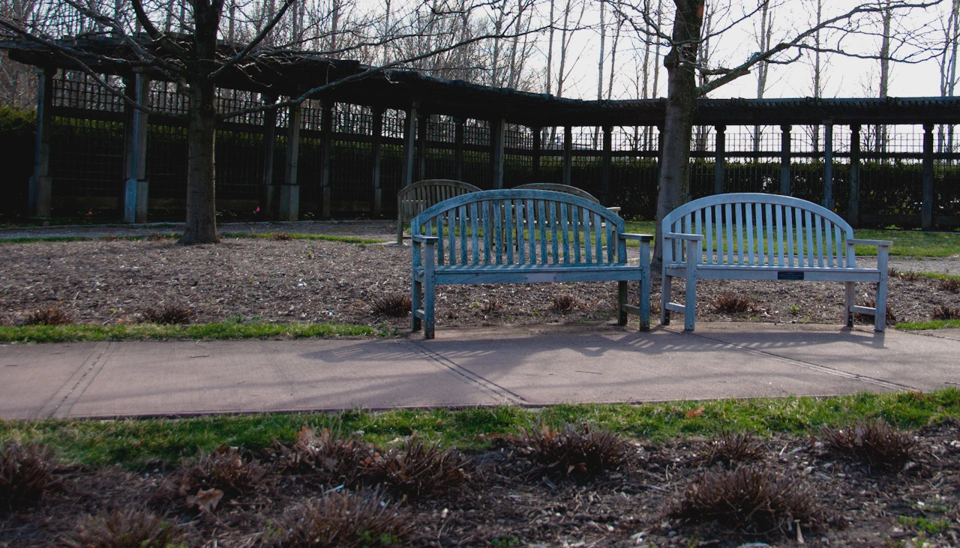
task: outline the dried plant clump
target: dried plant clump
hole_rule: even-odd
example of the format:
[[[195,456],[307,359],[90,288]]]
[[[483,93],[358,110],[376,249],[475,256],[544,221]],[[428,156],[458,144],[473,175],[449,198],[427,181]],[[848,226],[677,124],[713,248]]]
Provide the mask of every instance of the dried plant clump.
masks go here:
[[[145,322],[158,324],[189,324],[195,315],[191,309],[177,304],[165,304],[157,307],[147,308],[142,314]]]
[[[197,464],[185,470],[180,483],[180,495],[192,498],[188,504],[203,507],[207,498],[217,491],[224,495],[230,497],[244,494],[252,490],[266,475],[266,471],[255,459],[244,459],[244,454],[239,448],[222,445],[210,453],[202,456]],[[216,500],[211,505],[216,507]]]
[[[437,444],[426,443],[415,435],[406,439],[399,448],[391,449],[375,462],[377,476],[393,491],[405,497],[415,499],[427,497],[446,489],[462,484],[468,477],[465,467],[467,463],[463,454],[450,448],[442,448]]]
[[[321,547],[359,547],[400,545],[413,529],[413,521],[408,512],[394,504],[386,503],[379,491],[353,494],[337,491],[328,493],[314,503],[297,506],[285,514],[281,536],[274,545],[284,548]]]
[[[881,472],[900,472],[907,463],[913,461],[918,451],[918,443],[913,435],[894,428],[885,422],[874,419],[867,421],[860,421],[850,427],[838,429],[826,426],[822,428],[820,439],[828,451],[838,456],[859,461],[870,469]]]
[[[270,235],[270,239],[277,241],[289,241],[294,238],[288,233],[284,232],[277,232]]]
[[[750,434],[738,432],[729,432],[723,431],[717,437],[710,441],[707,450],[697,459],[707,466],[712,466],[718,463],[729,465],[736,463],[746,463],[761,460],[764,454],[764,450],[758,439]]]
[[[938,289],[949,292],[956,293],[960,293],[960,278],[941,278],[938,282]]]
[[[182,546],[185,535],[183,529],[145,510],[131,509],[118,509],[106,517],[90,517],[78,527],[77,531],[65,539],[66,545],[75,548],[164,548],[174,546]]]
[[[0,510],[13,510],[36,503],[47,493],[60,487],[62,482],[54,476],[55,464],[52,457],[52,451],[45,446],[36,444],[21,445],[15,441],[9,441],[0,445]]]
[[[799,480],[791,479],[759,466],[744,466],[731,470],[714,470],[706,471],[689,485],[682,497],[668,512],[669,517],[697,523],[714,522],[734,534],[763,538],[782,536],[792,529],[797,520],[811,530],[821,529],[827,522],[825,511],[820,509],[811,493],[801,487]]]
[[[172,233],[153,233],[147,236],[147,240],[153,242],[171,240],[175,239],[177,237]]]
[[[23,321],[23,325],[49,325],[49,326],[74,324],[74,320],[66,313],[58,307],[54,306],[37,310],[29,314]]]
[[[931,320],[951,320],[960,319],[960,309],[954,308],[944,305],[937,305],[931,313]]]
[[[373,299],[373,312],[378,315],[401,318],[410,314],[412,309],[412,301],[410,296],[405,294],[392,294],[382,297],[377,297]]]
[[[551,311],[562,313],[568,312],[580,305],[574,297],[567,295],[562,295],[560,296],[554,297],[551,306]]]
[[[318,433],[315,429],[304,427],[291,447],[281,447],[281,465],[284,471],[315,477],[321,483],[330,485],[341,484],[349,486],[355,485],[374,468],[375,451],[361,440],[347,438],[335,435],[325,428]]]
[[[578,429],[569,424],[559,430],[544,424],[537,429],[529,430],[525,429],[511,440],[520,454],[539,467],[538,473],[559,477],[575,476],[588,477],[600,474],[605,471],[618,469],[626,463],[635,450],[628,441],[610,432],[592,430],[586,425]]]
[[[491,299],[483,302],[481,309],[484,314],[490,314],[500,312],[504,307],[503,303],[498,299]]]
[[[922,273],[910,271],[899,271],[895,269],[891,268],[888,271],[888,277],[893,278],[897,278],[903,281],[912,282],[920,281],[925,278]]]
[[[747,297],[733,293],[727,292],[716,295],[713,305],[714,309],[717,313],[726,314],[742,314],[755,313],[760,311],[759,306],[752,300]]]

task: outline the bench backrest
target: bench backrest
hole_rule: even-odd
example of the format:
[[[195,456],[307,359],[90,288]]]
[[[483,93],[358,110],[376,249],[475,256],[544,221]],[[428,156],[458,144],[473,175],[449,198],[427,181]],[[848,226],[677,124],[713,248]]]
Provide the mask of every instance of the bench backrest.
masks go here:
[[[599,199],[586,191],[576,187],[559,183],[538,182],[525,184],[514,187],[514,189],[519,190],[529,189],[532,190],[547,190],[565,193],[581,197],[595,203],[600,203]]]
[[[465,194],[433,206],[411,220],[411,235],[438,236],[436,265],[594,265],[626,263],[626,248],[623,240],[618,237],[624,230],[624,220],[601,205],[579,197],[559,192],[532,190],[494,190]],[[421,265],[420,246],[413,246],[413,263]]]
[[[766,265],[780,267],[855,267],[855,258],[852,245],[846,243],[854,237],[852,227],[837,214],[817,204],[798,198],[760,193],[731,193],[711,196],[692,201],[679,207],[663,218],[662,232],[697,234],[704,236],[700,263],[722,265]],[[684,259],[682,242],[672,238],[663,248],[663,258],[665,263]]]
[[[408,222],[414,217],[428,208],[445,200],[468,193],[481,191],[480,188],[468,183],[460,181],[443,179],[430,179],[416,182],[400,190],[397,196],[398,209],[400,222]]]

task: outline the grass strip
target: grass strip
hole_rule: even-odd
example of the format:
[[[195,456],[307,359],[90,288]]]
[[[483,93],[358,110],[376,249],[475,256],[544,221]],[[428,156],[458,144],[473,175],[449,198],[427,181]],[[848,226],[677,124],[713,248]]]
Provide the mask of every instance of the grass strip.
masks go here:
[[[372,327],[348,324],[308,323],[258,323],[218,322],[192,325],[175,325],[139,324],[103,326],[91,325],[70,325],[50,326],[44,325],[22,326],[0,326],[0,343],[45,343],[87,341],[122,340],[206,339],[213,340],[267,338],[274,337],[299,338],[341,336],[386,335]]]
[[[15,438],[22,443],[39,442],[53,447],[66,462],[95,466],[118,465],[134,470],[176,466],[182,458],[193,458],[222,444],[241,446],[254,452],[272,447],[276,443],[291,443],[302,427],[327,428],[348,434],[353,432],[382,447],[414,432],[426,439],[465,450],[487,449],[493,438],[543,424],[555,426],[584,423],[636,439],[645,439],[652,443],[678,437],[715,435],[721,431],[749,431],[764,436],[780,433],[804,436],[816,434],[823,425],[841,428],[859,419],[879,418],[903,429],[913,429],[942,420],[960,418],[960,390],[949,388],[930,393],[911,392],[855,395],[823,398],[801,397],[659,403],[636,405],[564,405],[534,409],[512,407],[412,410],[408,409],[379,412],[352,410],[336,413],[306,413],[202,416],[190,418],[160,419],[0,421],[0,442]]]
[[[952,320],[932,320],[920,322],[902,322],[898,323],[894,326],[897,330],[912,331],[917,331],[952,328],[960,328],[960,319],[956,319]]]
[[[229,239],[251,239],[298,240],[316,240],[360,244],[377,244],[385,242],[381,239],[337,235],[298,233],[282,233],[272,232],[270,233],[222,233],[219,237]],[[76,242],[101,240],[108,241],[116,240],[131,241],[140,241],[155,238],[160,238],[166,240],[178,240],[183,234],[173,232],[145,235],[115,236],[73,236],[25,237],[4,239],[0,237],[0,244],[20,244],[54,242]]]

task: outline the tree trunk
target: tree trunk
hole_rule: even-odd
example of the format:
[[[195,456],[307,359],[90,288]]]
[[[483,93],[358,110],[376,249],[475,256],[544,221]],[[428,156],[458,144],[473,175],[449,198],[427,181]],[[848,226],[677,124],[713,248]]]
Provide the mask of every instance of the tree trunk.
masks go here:
[[[215,140],[217,119],[214,104],[215,91],[212,83],[206,84],[195,84],[191,86],[188,137],[188,162],[186,216],[186,225],[181,244],[214,243],[218,241],[215,212]],[[200,104],[199,108],[193,107]]]
[[[673,49],[664,57],[664,65],[668,74],[668,92],[663,133],[657,211],[658,234],[662,235],[663,230],[660,224],[665,215],[689,199],[689,163],[693,121],[697,107],[696,62],[704,11],[704,0],[675,0],[677,11],[672,37]],[[660,265],[662,260],[662,236],[656,240],[654,262]]]
[[[193,4],[195,24],[195,49],[193,57],[188,64],[189,72],[187,79],[190,91],[188,139],[188,169],[185,231],[181,240],[182,244],[214,243],[218,241],[215,212],[215,141],[217,118],[215,85],[210,75],[217,66],[216,56],[217,34],[223,7],[223,0],[195,0]]]

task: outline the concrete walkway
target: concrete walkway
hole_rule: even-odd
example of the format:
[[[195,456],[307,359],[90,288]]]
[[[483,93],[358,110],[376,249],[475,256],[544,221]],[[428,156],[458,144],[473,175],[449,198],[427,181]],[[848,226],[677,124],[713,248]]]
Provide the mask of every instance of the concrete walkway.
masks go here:
[[[927,391],[960,385],[960,330],[915,333],[892,330],[879,334],[866,327],[849,330],[836,326],[700,323],[695,333],[685,333],[678,327],[659,327],[646,334],[612,327],[563,327],[438,330],[436,340],[406,339],[268,340],[74,343],[0,346],[0,419],[32,419],[77,417],[170,416],[201,414],[447,406],[510,405],[534,406],[583,402],[597,403],[767,397],[794,395],[826,396],[860,392]]]

